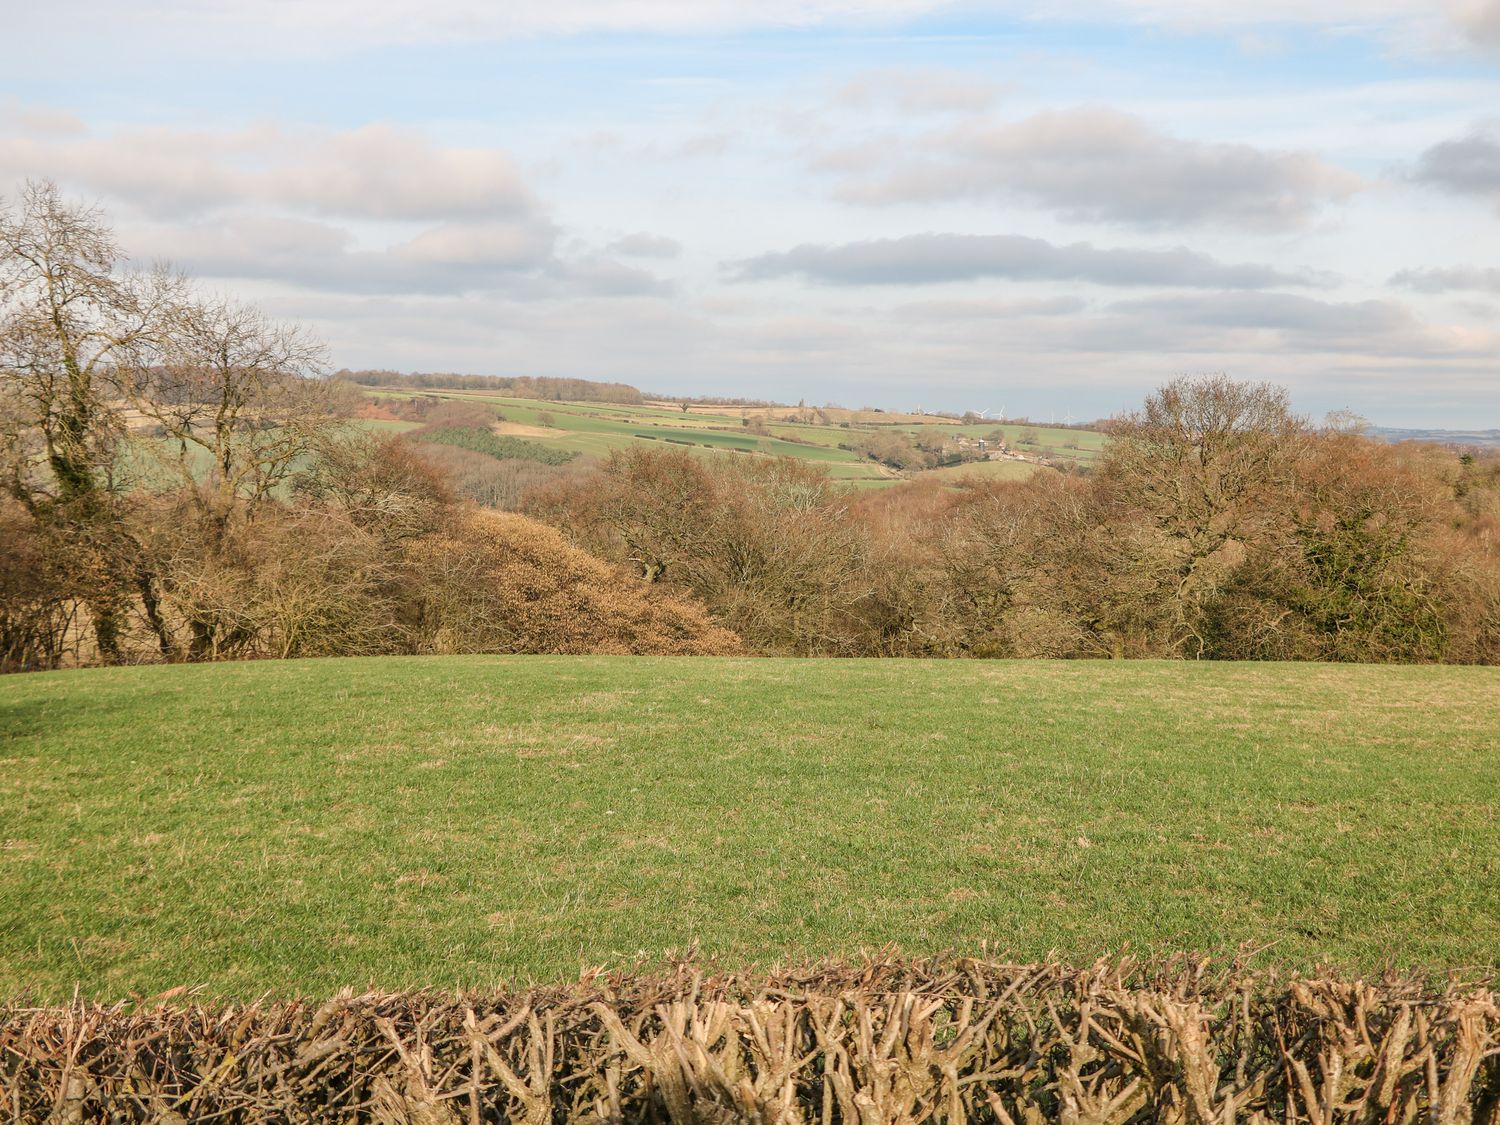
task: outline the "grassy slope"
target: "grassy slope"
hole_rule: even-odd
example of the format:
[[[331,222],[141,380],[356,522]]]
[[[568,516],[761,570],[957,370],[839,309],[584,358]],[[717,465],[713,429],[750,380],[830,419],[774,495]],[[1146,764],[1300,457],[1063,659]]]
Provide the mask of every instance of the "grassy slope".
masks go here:
[[[742,962],[897,943],[914,952],[989,943],[1015,955],[1090,957],[1128,942],[1141,951],[1277,942],[1267,957],[1302,966],[1321,960],[1463,965],[1500,960],[1500,669],[1244,665],[517,658],[322,661],[102,670],[0,679],[0,988],[113,995],[201,982],[215,993],[330,989],[345,983],[445,985],[555,976],[695,942]]]
[[[967,478],[977,478],[989,480],[1024,480],[1039,472],[1045,471],[1042,467],[1030,462],[1005,460],[995,461],[979,461],[929,470],[924,473],[924,478],[934,478],[951,482]]]

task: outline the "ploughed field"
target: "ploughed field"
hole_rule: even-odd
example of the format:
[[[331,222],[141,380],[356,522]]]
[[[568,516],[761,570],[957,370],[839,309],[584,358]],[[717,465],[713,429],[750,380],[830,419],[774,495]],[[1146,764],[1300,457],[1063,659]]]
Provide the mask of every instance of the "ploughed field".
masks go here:
[[[1266,947],[1255,959],[1290,966],[1470,968],[1500,964],[1500,669],[1297,665],[478,657],[361,659],[94,670],[0,678],[0,993],[109,998],[199,984],[211,996],[548,980],[697,946],[736,965],[896,945],[911,953],[980,950],[1025,959]]]

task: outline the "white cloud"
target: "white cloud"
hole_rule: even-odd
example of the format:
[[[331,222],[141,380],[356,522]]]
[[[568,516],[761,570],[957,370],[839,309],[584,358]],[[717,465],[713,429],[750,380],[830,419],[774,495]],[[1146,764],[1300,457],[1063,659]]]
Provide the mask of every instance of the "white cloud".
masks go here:
[[[42,176],[123,200],[149,213],[164,216],[192,215],[218,207],[251,204],[320,215],[408,221],[520,216],[535,212],[539,205],[525,185],[516,161],[506,152],[491,148],[439,146],[417,131],[376,123],[342,131],[266,124],[222,132],[164,127],[130,128],[107,134],[66,132],[49,135],[0,134],[0,181]]]
[[[487,223],[483,224],[448,224],[423,231],[412,239],[393,248],[393,253],[408,261],[444,265],[509,268],[534,266],[545,262],[552,257],[554,231],[540,224]]]
[[[1240,0],[983,0],[962,4],[949,0],[727,0],[553,0],[545,4],[498,0],[431,0],[419,6],[400,0],[204,0],[187,5],[177,0],[141,0],[125,6],[111,0],[53,0],[48,4],[24,5],[8,15],[11,32],[41,41],[88,26],[112,37],[148,27],[152,46],[208,41],[236,54],[316,55],[380,45],[456,42],[611,32],[713,34],[781,28],[886,26],[945,11],[1006,17],[1024,21],[1131,23],[1185,30],[1239,32],[1249,28],[1288,26],[1376,36],[1408,46],[1416,41],[1438,46],[1447,37],[1462,35],[1478,45],[1495,43],[1496,0],[1269,0],[1247,5]]]
[[[237,55],[317,56],[374,46],[495,40],[609,32],[663,32],[671,34],[712,34],[770,28],[797,28],[823,25],[882,26],[945,7],[946,0],[758,0],[754,5],[735,0],[552,0],[546,4],[509,0],[431,0],[418,6],[403,0],[197,0],[189,5],[176,0],[140,0],[124,6],[109,0],[53,0],[47,5],[29,5],[7,16],[13,30],[41,41],[86,26],[112,36],[150,27],[149,48],[178,47],[191,42],[210,42]]]
[[[584,248],[565,254],[559,251],[560,229],[524,181],[516,160],[500,149],[438,145],[420,132],[377,123],[343,131],[265,124],[221,132],[151,126],[97,134],[71,127],[67,118],[39,107],[5,106],[12,128],[0,134],[0,184],[28,178],[56,178],[67,191],[103,196],[135,258],[169,260],[203,277],[276,281],[307,289],[346,293],[447,294],[502,292],[514,298],[543,299],[571,293],[610,296],[666,292],[668,283],[615,257]]]
[[[87,132],[87,127],[83,120],[73,113],[56,107],[30,105],[14,97],[0,99],[0,127],[16,133],[47,136],[77,135]]]

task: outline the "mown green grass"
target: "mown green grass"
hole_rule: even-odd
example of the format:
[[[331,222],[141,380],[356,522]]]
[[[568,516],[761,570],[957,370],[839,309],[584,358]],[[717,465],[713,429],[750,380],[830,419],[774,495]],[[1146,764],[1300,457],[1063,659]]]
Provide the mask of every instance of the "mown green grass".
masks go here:
[[[1272,946],[1260,957],[1286,964],[1468,966],[1500,962],[1500,669],[1157,664],[498,658],[345,660],[119,669],[13,676],[0,683],[0,991],[115,996],[189,983],[219,995],[329,990],[344,984],[475,986],[508,978],[552,979],[693,944],[742,964],[896,944],[911,952],[989,948],[1020,957],[1233,950],[1242,943]]]

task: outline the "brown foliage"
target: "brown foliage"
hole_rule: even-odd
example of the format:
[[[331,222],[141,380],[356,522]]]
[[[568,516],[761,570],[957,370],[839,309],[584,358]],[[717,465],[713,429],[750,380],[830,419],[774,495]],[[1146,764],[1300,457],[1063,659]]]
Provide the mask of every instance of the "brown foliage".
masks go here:
[[[623,653],[670,655],[712,655],[738,652],[740,643],[733,633],[712,624],[700,608],[684,598],[648,589],[624,573],[568,543],[554,529],[519,515],[473,509],[462,514],[443,532],[413,544],[408,557],[422,577],[413,592],[418,606],[418,649],[433,652]]]
[[[1314,659],[1374,662],[1493,662],[1500,659],[1500,563],[1482,511],[1500,495],[1475,469],[1475,463],[1443,448],[1415,445],[1386,445],[1346,431],[1326,431],[1306,437],[1286,492],[1264,521],[1262,533],[1244,544],[1244,559],[1210,611],[1211,655],[1232,658]]]
[[[1500,1113],[1500,999],[1489,982],[1434,988],[1414,980],[1278,979],[1268,974],[1212,974],[1191,960],[1153,969],[1101,963],[1087,969],[977,961],[903,961],[892,958],[753,975],[707,974],[686,962],[663,972],[587,977],[577,985],[463,995],[346,993],[323,1003],[296,1000],[210,1006],[180,1001],[36,1008],[16,1002],[0,1010],[0,1099],[15,1122],[294,1120],[451,1123],[507,1121],[842,1123],[909,1125],[926,1122],[1261,1123],[1458,1122],[1492,1125]]]
[[[1021,482],[967,482],[954,486],[922,481],[866,495],[847,493],[809,465],[750,457],[703,459],[675,450],[632,449],[618,453],[596,470],[533,496],[528,509],[597,554],[636,568],[645,580],[690,593],[759,653],[1040,657],[1183,657],[1365,661],[1500,661],[1500,463],[1447,449],[1382,443],[1345,430],[1313,431],[1288,413],[1281,391],[1213,379],[1170,384],[1134,416],[1116,421],[1102,471],[1088,476],[1047,472]]]
[[[633,448],[615,452],[592,476],[571,481],[534,497],[527,510],[562,528],[593,553],[636,569],[648,583],[661,583],[703,601],[716,620],[760,652],[853,655],[868,651],[868,628],[864,616],[872,594],[865,533],[849,515],[849,499],[822,471],[798,460],[743,457],[701,460],[683,451]]]

